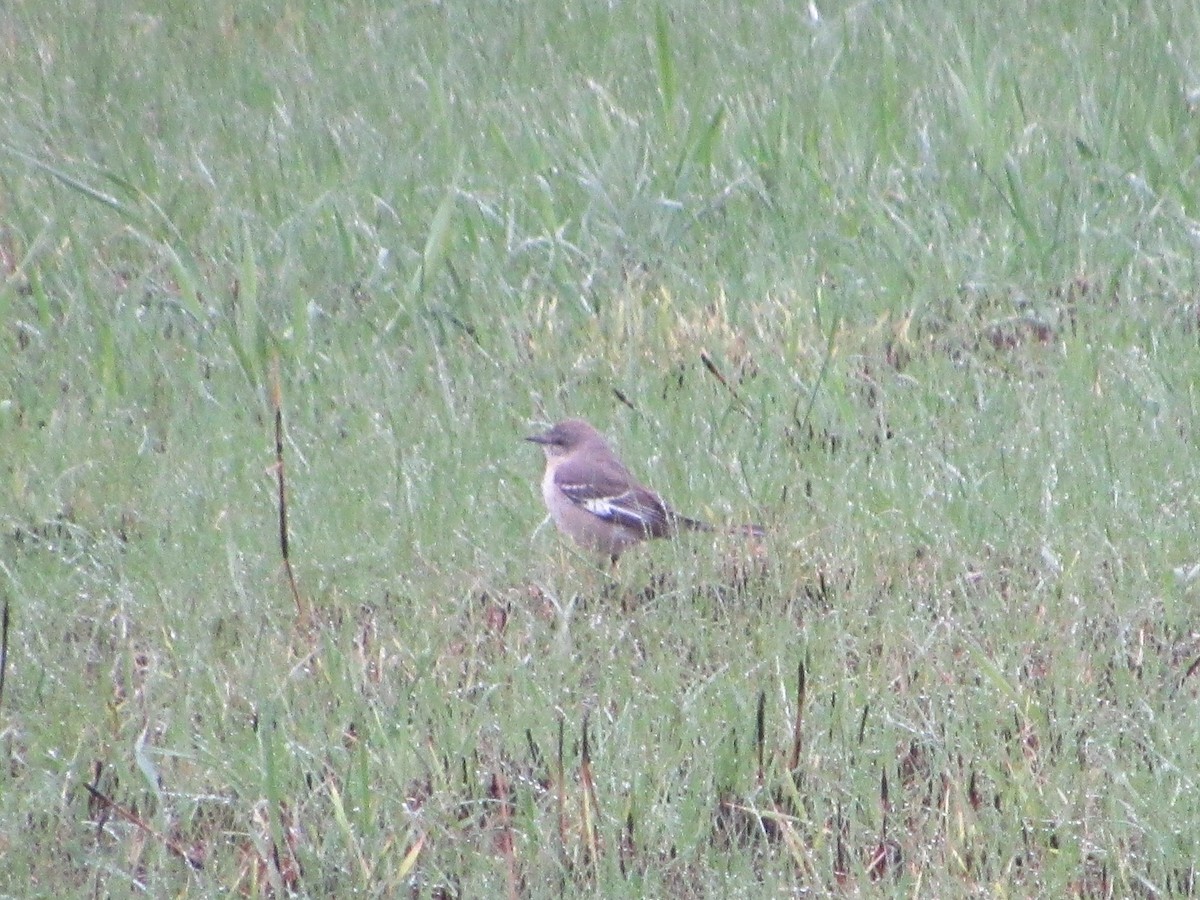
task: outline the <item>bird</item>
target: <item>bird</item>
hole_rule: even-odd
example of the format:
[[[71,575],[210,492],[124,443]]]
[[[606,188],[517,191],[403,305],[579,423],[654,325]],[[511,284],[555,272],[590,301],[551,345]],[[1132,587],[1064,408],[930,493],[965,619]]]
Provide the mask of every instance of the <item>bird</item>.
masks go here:
[[[658,494],[638,481],[618,458],[600,432],[583,419],[574,418],[558,422],[545,432],[528,436],[526,440],[541,445],[547,463],[541,485],[543,500],[557,528],[581,546],[609,557],[614,565],[625,550],[647,539],[673,537],[681,531],[711,532],[721,530],[713,524],[679,514]],[[762,536],[764,530],[758,525],[745,525],[724,530],[752,536]]]

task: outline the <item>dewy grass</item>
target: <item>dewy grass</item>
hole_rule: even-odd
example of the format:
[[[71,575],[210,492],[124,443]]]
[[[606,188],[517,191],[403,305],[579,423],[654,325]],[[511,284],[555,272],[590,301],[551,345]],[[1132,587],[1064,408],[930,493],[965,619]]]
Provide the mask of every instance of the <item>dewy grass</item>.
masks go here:
[[[0,590],[10,606],[8,669],[0,705],[0,894],[412,893],[417,896],[760,896],[768,892],[1169,896],[1197,893],[1199,623],[1195,611],[1197,344],[1194,160],[1200,12],[1179,1],[1115,11],[1108,4],[914,5],[507,6],[143,7],[55,2],[9,5],[0,22],[0,415]],[[569,414],[595,421],[650,483],[697,516],[768,525],[764,549],[698,535],[637,550],[609,571],[542,528],[538,456],[519,438]],[[292,564],[312,621],[302,628],[280,561],[270,378],[280,368]]]

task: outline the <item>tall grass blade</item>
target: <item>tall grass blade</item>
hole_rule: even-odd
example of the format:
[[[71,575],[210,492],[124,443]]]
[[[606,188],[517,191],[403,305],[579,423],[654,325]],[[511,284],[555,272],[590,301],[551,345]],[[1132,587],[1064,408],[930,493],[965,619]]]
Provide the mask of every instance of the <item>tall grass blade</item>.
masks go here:
[[[672,119],[678,95],[677,76],[674,58],[670,44],[668,15],[664,7],[660,5],[656,8],[655,31],[655,45],[658,80],[663,126],[668,132],[672,130]]]

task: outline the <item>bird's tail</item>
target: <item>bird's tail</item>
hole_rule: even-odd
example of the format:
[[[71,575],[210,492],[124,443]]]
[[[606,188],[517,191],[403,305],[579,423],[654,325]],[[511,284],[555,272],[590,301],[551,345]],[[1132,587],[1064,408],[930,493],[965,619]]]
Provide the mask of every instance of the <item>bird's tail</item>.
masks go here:
[[[699,520],[676,514],[674,520],[677,527],[681,529],[704,532],[721,531],[731,534],[743,535],[751,537],[761,537],[765,535],[765,530],[761,525],[751,524],[720,527],[705,521]]]
[[[763,537],[765,534],[765,530],[761,525],[753,524],[746,524],[728,527],[724,530],[731,534],[738,534],[753,537]]]

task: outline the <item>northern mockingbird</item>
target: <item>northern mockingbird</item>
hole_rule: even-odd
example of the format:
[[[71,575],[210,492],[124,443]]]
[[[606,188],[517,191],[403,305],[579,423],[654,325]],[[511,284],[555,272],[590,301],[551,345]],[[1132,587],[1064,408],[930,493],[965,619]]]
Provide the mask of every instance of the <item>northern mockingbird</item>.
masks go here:
[[[717,530],[714,525],[678,514],[656,493],[638,482],[616,456],[600,433],[582,419],[568,419],[555,425],[546,432],[525,438],[542,446],[547,459],[541,487],[544,501],[557,528],[582,546],[607,555],[615,563],[622,552],[645,539],[670,537],[682,530],[709,531]],[[728,530],[760,537],[763,532],[760,526],[749,525]]]

